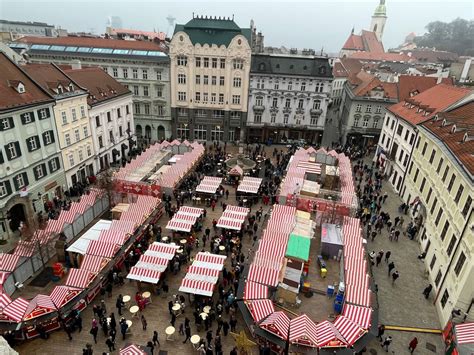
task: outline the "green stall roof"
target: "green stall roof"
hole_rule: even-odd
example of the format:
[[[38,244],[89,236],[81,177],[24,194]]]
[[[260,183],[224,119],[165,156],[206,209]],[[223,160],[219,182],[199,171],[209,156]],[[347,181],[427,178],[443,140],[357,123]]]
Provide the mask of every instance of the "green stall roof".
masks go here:
[[[308,261],[309,259],[311,239],[307,237],[295,234],[290,234],[289,240],[285,257],[300,259],[298,260]]]

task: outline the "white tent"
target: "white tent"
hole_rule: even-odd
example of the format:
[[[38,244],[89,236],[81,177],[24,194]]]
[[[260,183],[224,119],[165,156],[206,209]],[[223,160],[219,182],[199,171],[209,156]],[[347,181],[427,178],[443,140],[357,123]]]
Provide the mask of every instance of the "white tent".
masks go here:
[[[1,336],[0,337],[0,355],[18,355],[18,352],[17,352],[11,348],[6,340]]]

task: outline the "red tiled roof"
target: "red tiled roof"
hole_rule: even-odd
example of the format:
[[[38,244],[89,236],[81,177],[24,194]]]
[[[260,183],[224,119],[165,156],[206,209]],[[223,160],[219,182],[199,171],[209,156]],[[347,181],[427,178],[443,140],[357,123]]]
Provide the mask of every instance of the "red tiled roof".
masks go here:
[[[458,59],[458,55],[456,53],[444,51],[440,51],[429,49],[414,49],[412,50],[404,50],[403,53],[408,54],[414,59],[420,62],[435,63],[450,61],[454,62]]]
[[[377,39],[375,32],[368,31],[364,30],[362,30],[362,34],[361,35],[364,46],[368,52],[375,53],[384,53],[384,48],[382,42]]]
[[[8,110],[32,104],[40,104],[52,101],[54,100],[25,73],[4,54],[0,51],[0,110]],[[25,87],[25,92],[20,94],[16,90],[12,85],[17,85],[20,81]]]
[[[343,46],[342,49],[356,50],[365,50],[364,43],[363,45],[362,37],[359,35],[351,34]]]
[[[341,63],[342,63],[346,71],[350,74],[356,74],[360,72],[362,68],[362,64],[359,60],[345,57],[347,58],[341,58]]]
[[[348,76],[348,72],[345,69],[341,62],[335,62],[333,68],[332,72],[334,77],[346,77]]]
[[[439,112],[446,109],[450,106],[457,102],[470,93],[469,89],[443,84],[438,84],[417,95],[400,102],[394,105],[389,106],[387,109],[397,116],[414,125],[427,121]],[[423,111],[417,112],[420,108],[427,109],[430,111],[428,115],[424,115]],[[410,108],[411,104],[416,105],[412,108]],[[409,101],[410,105],[404,105]]]
[[[400,75],[398,85],[398,93],[399,101],[402,101],[410,97],[418,94],[436,85],[438,78],[434,77],[418,76]]]
[[[459,107],[447,112],[440,113],[437,121],[431,120],[422,124],[422,126],[428,130],[444,143],[449,149],[459,160],[470,173],[474,175],[474,101],[471,101],[464,104]],[[468,138],[464,143],[463,140],[467,132]],[[446,119],[446,123],[443,127],[443,119]],[[453,132],[453,125],[457,126],[454,132]]]
[[[136,36],[146,36],[153,39],[156,38],[162,41],[164,41],[167,35],[163,32],[157,32],[145,31],[129,29],[118,29],[112,28],[111,30],[112,34],[124,34]]]
[[[373,79],[368,82],[364,82],[360,85],[353,91],[356,96],[364,96],[370,94],[371,91],[375,89],[382,89],[384,92],[384,98],[396,99],[398,98],[397,89],[397,83],[382,82],[378,78],[374,77]]]
[[[89,91],[88,104],[92,106],[117,97],[130,93],[130,91],[106,73],[101,68],[95,67],[87,67],[80,69],[64,69],[64,72],[82,87]]]
[[[27,36],[17,40],[17,42],[32,44],[37,44],[71,46],[91,47],[100,48],[124,49],[158,51],[163,51],[163,48],[157,43],[149,41],[137,41],[113,39],[82,37],[59,37],[55,38],[47,37],[33,37]]]
[[[383,61],[404,62],[408,62],[413,60],[410,57],[404,54],[393,53],[373,52],[354,52],[349,55],[350,58],[363,60],[378,61]]]

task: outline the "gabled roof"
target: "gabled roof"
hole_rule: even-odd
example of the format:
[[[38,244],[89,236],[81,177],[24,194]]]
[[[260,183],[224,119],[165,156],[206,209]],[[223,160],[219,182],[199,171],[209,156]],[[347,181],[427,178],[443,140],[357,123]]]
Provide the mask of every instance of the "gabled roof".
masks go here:
[[[194,45],[198,43],[202,45],[207,44],[211,45],[214,44],[219,46],[221,45],[228,46],[234,37],[238,35],[243,35],[250,44],[251,40],[251,30],[248,28],[241,28],[235,23],[233,19],[227,18],[217,18],[205,17],[195,17],[186,24],[176,24],[174,34],[180,31],[185,32],[189,37],[191,41]]]
[[[450,151],[457,157],[464,167],[468,170],[471,175],[474,175],[474,101],[472,100],[462,105],[451,110],[439,113],[437,121],[434,121],[433,119],[422,124],[422,126],[428,130],[447,146]]]
[[[394,105],[389,106],[387,109],[397,116],[414,125],[417,125],[430,119],[437,114],[437,113],[446,109],[460,100],[469,94],[470,90],[464,88],[443,84],[438,84],[413,97],[408,98]]]
[[[434,77],[418,76],[400,75],[398,85],[398,93],[399,101],[403,101],[407,98],[411,97],[423,92],[428,89],[436,85],[438,78]]]
[[[384,53],[384,48],[382,42],[378,40],[375,33],[370,31],[362,30],[361,35],[356,35],[352,33],[346,41],[342,48],[344,50],[349,50],[369,52],[376,53]]]
[[[131,92],[112,77],[105,73],[101,68],[95,67],[90,67],[79,69],[66,69],[65,66],[62,66],[64,72],[82,87],[88,90],[89,94],[87,101],[90,106],[93,106],[101,103],[127,94],[131,94]]]
[[[54,101],[52,97],[50,96],[37,84],[18,66],[14,63],[2,52],[0,52],[0,111],[13,109],[36,104],[41,104]],[[20,82],[24,85],[25,89],[24,93],[17,92],[16,87]]]
[[[398,99],[397,90],[397,83],[382,82],[378,78],[374,77],[374,78],[367,82],[363,82],[358,86],[353,91],[356,96],[364,96],[369,95],[372,90],[383,90],[385,99]]]
[[[251,62],[251,73],[262,74],[290,75],[320,77],[332,77],[332,73],[328,58],[318,57],[305,57],[264,54],[253,54]]]
[[[333,75],[335,78],[340,77],[348,77],[349,74],[348,73],[341,62],[335,62],[332,71]]]
[[[365,50],[364,44],[360,35],[356,35],[352,33],[346,41],[342,48],[342,49],[357,50]]]

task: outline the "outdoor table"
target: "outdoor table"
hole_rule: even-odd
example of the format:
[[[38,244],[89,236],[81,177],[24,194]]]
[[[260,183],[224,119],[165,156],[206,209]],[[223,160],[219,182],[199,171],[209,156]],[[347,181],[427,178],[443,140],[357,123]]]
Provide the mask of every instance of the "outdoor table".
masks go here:
[[[130,313],[132,313],[132,317],[136,317],[134,316],[138,317],[138,314],[137,314],[139,310],[139,307],[135,305],[133,306],[129,309]]]
[[[200,315],[200,316],[204,321],[208,316],[208,314],[204,312],[203,311]]]
[[[196,199],[197,204],[200,205],[201,203],[201,199],[202,198],[198,197]]]
[[[225,246],[220,245],[219,247],[219,251],[222,251],[220,252],[225,251]]]
[[[210,306],[206,306],[203,308],[203,312],[207,314],[210,312],[211,308]]]
[[[174,341],[173,337],[172,337],[175,332],[175,328],[173,326],[169,326],[165,329],[166,339],[168,341]]]
[[[167,242],[169,238],[165,236],[165,237],[162,238],[163,243],[164,242]]]
[[[181,310],[181,305],[177,303],[173,305],[172,309],[173,311],[176,315],[179,314],[180,308]]]
[[[200,336],[196,334],[196,335],[191,336],[190,340],[194,347],[196,348],[196,347],[199,343],[201,338],[200,337]]]
[[[179,254],[183,253],[183,249],[181,248],[180,248],[175,251]]]
[[[152,303],[151,298],[151,293],[149,291],[145,291],[144,293],[143,291],[142,297],[147,300],[148,300],[149,303]]]
[[[134,323],[130,320],[126,320],[126,323],[128,327],[129,330],[132,325]]]
[[[181,239],[180,242],[182,244],[186,244],[187,243],[187,239]]]
[[[129,295],[124,295],[122,299],[125,305],[129,302],[130,302],[131,298]]]
[[[222,163],[219,163],[216,165],[221,166],[222,166]]]

